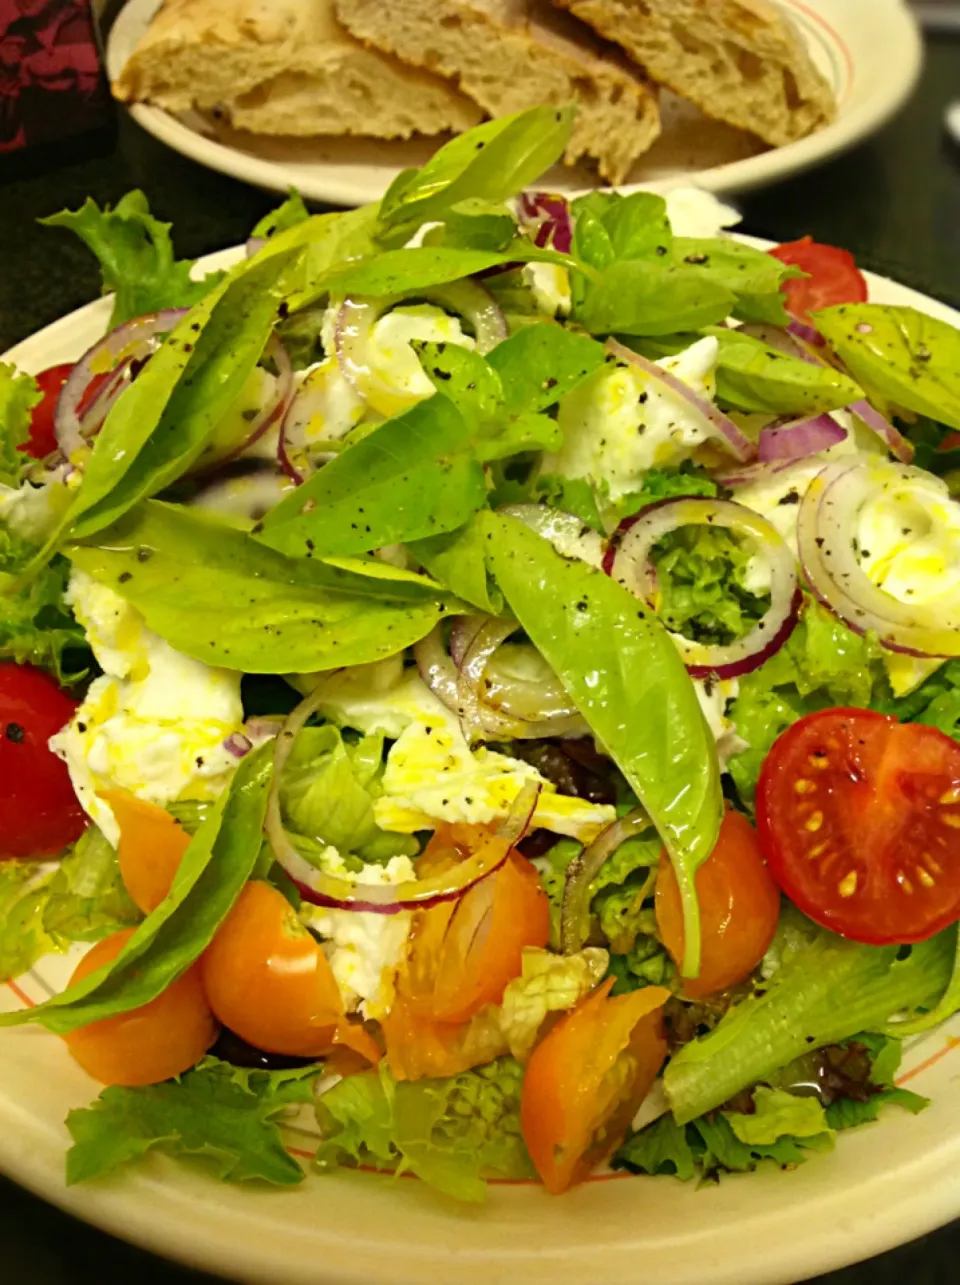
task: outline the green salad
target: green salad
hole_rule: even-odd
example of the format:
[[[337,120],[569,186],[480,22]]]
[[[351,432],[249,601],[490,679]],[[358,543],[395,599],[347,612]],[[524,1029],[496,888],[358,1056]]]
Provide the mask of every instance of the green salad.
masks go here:
[[[114,308],[105,334],[79,359],[34,374],[0,363],[0,980],[7,980],[0,1026],[42,1025],[103,1091],[69,1115],[68,1182],[93,1179],[154,1151],[203,1157],[220,1179],[289,1185],[348,1166],[412,1173],[450,1197],[481,1201],[489,1178],[534,1179],[557,1195],[603,1166],[686,1179],[799,1163],[890,1106],[917,1113],[927,1101],[897,1084],[903,1042],[959,1009],[960,831],[960,332],[932,315],[870,301],[867,283],[847,252],[805,240],[768,251],[724,231],[736,217],[705,193],[592,192],[570,200],[530,187],[563,154],[573,115],[545,107],[481,125],[398,177],[377,205],[312,216],[294,193],[217,272],[179,260],[141,192],[46,220],[81,237],[99,259]],[[69,951],[68,986],[45,997],[30,969]]]

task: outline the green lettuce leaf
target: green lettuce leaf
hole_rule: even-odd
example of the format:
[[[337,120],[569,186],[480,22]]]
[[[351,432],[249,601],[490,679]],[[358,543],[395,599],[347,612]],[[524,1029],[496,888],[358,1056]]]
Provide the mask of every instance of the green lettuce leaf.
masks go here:
[[[769,596],[757,596],[747,587],[752,551],[725,530],[702,526],[680,528],[660,540],[651,553],[657,572],[660,600],[658,614],[670,631],[706,644],[726,645],[743,636],[761,619],[769,604]]]
[[[53,940],[64,945],[77,941],[95,942],[115,932],[138,924],[143,917],[127,892],[122,880],[116,852],[98,829],[91,824],[72,849],[59,863],[48,888],[46,904],[43,911],[43,927]]]
[[[472,451],[470,426],[450,400],[438,394],[383,424],[334,459],[270,511],[257,538],[265,545],[284,553],[302,557],[362,553],[386,545],[455,530],[486,502],[484,474]]]
[[[870,707],[887,688],[879,645],[869,638],[856,635],[812,600],[806,599],[801,620],[786,644],[758,669],[740,680],[739,694],[728,712],[738,734],[750,747],[730,760],[729,769],[742,801],[751,807],[762,763],[776,738],[790,725],[805,714],[831,706]]]
[[[43,916],[54,874],[49,866],[30,861],[7,859],[0,861],[0,984],[28,971],[40,957],[57,950],[57,945],[44,929]]]
[[[298,736],[285,768],[281,786],[281,805],[290,829],[322,844],[335,846],[343,857],[350,854],[368,861],[384,861],[395,855],[416,855],[418,848],[415,838],[381,831],[374,818],[373,801],[379,795],[383,764],[383,737],[378,735],[364,737],[348,744],[335,726],[327,724],[320,727],[306,727]]]
[[[583,563],[565,560],[545,541],[512,518],[492,514],[487,562],[512,612],[557,675],[646,810],[671,855],[683,898],[688,948],[686,972],[696,975],[700,939],[694,875],[715,844],[722,808],[716,751],[679,653],[658,620],[640,607],[635,597],[606,576]]]
[[[960,333],[952,325],[910,307],[865,303],[842,305],[817,312],[813,315],[814,324],[853,376],[872,397],[960,429]]]
[[[296,188],[291,188],[290,193],[280,206],[263,217],[254,227],[250,235],[251,239],[269,240],[307,221],[310,217],[309,212]]]
[[[750,1146],[773,1144],[785,1135],[800,1138],[814,1137],[830,1131],[824,1108],[816,1097],[796,1095],[781,1089],[758,1085],[752,1096],[754,1110],[750,1115],[739,1112],[723,1112],[737,1140]]]
[[[98,580],[109,584],[142,612],[150,628],[177,649],[206,662],[252,674],[304,673],[377,660],[397,653],[426,635],[444,614],[462,612],[464,606],[428,581],[379,563],[346,569],[305,558],[287,558],[246,534],[201,511],[148,500],[88,544],[68,547],[71,560]]]
[[[0,362],[0,485],[17,486],[21,479],[23,469],[30,459],[19,449],[29,441],[31,411],[40,402],[42,395],[34,378],[30,375],[20,372],[11,364]]]
[[[0,1026],[35,1021],[57,1034],[64,1034],[98,1020],[131,1011],[155,998],[196,960],[209,943],[253,871],[261,852],[261,836],[272,767],[272,746],[268,743],[242,759],[228,790],[218,800],[186,849],[168,896],[139,926],[114,960],[52,998],[28,1011],[0,1015]]]
[[[677,469],[650,468],[644,476],[642,488],[638,491],[627,494],[618,501],[615,508],[618,517],[631,516],[649,505],[664,499],[685,496],[703,496],[712,498],[718,495],[719,488],[706,472],[690,464],[685,464]]]
[[[838,1131],[877,1121],[884,1106],[897,1106],[916,1116],[929,1105],[929,1099],[905,1089],[887,1088],[862,1101],[849,1098],[839,1099],[826,1108],[825,1114],[829,1128]]]
[[[222,277],[223,273],[212,273],[197,281],[191,278],[192,261],[175,261],[169,224],[161,222],[150,214],[147,198],[142,191],[134,190],[127,193],[113,208],[106,206],[101,210],[90,197],[78,211],[64,211],[40,220],[46,226],[67,228],[81,238],[100,262],[104,293],[115,291],[114,306],[110,321],[111,328],[131,318],[169,308],[188,307],[201,300]]]
[[[259,1179],[281,1187],[299,1184],[305,1176],[301,1165],[285,1150],[278,1123],[289,1107],[313,1100],[313,1082],[323,1069],[315,1066],[283,1071],[244,1070],[210,1057],[180,1078],[142,1087],[109,1087],[90,1107],[69,1112],[66,1123],[74,1143],[67,1154],[67,1185],[106,1175],[156,1149],[172,1156],[195,1156],[210,1162],[220,1180],[239,1182]]]
[[[86,672],[91,659],[85,632],[75,620],[62,599],[71,568],[67,559],[57,556],[13,592],[0,594],[0,659],[33,665],[50,671],[63,683],[68,684],[79,680]],[[36,553],[36,548],[0,526],[0,572],[16,573],[26,566]]]
[[[432,1079],[395,1083],[386,1067],[345,1078],[317,1100],[317,1115],[324,1137],[316,1155],[320,1170],[331,1170],[340,1164],[363,1163],[399,1172],[410,1171],[443,1193],[464,1201],[479,1202],[486,1197],[485,1177],[524,1178],[534,1175],[520,1132],[519,1109],[522,1069],[512,1057],[502,1059],[446,1079]]]
[[[529,1057],[545,1020],[550,1013],[561,1013],[570,1009],[590,992],[605,975],[609,959],[607,951],[598,947],[588,947],[576,953],[565,955],[534,947],[525,947],[522,953],[521,974],[508,983],[503,995],[499,1017],[500,1025],[513,1056],[523,1062]]]

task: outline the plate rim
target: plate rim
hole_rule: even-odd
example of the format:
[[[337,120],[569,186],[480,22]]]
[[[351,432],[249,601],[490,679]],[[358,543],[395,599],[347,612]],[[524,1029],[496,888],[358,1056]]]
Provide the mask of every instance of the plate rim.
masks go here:
[[[824,129],[788,145],[722,165],[669,178],[608,189],[627,193],[638,190],[664,191],[676,186],[693,185],[718,194],[739,194],[794,176],[851,148],[881,128],[902,107],[914,89],[923,66],[924,44],[917,18],[904,0],[871,0],[874,6],[883,5],[882,16],[890,25],[890,39],[901,52],[893,76],[879,84],[870,98],[849,115],[843,115]],[[195,162],[233,178],[269,190],[285,192],[294,185],[307,200],[350,207],[370,201],[372,192],[347,179],[312,180],[285,164],[250,155],[230,145],[203,136],[162,109],[142,104],[124,107],[133,119],[157,140]],[[116,34],[129,7],[148,0],[127,0],[115,18],[106,40],[106,61],[111,76],[119,70]],[[800,0],[789,0],[795,7],[819,16]]]
[[[402,1246],[371,1274],[370,1258],[351,1261],[362,1241],[356,1233],[353,1247],[340,1231],[308,1228],[304,1235],[269,1237],[278,1226],[267,1217],[270,1193],[222,1191],[213,1179],[182,1170],[158,1157],[117,1178],[70,1189],[63,1184],[63,1150],[68,1141],[61,1116],[31,1111],[13,1090],[18,1068],[0,1064],[0,1170],[43,1199],[105,1231],[169,1259],[256,1285],[373,1285],[410,1285],[423,1279],[424,1263],[414,1257],[429,1251],[431,1275],[441,1285],[510,1285],[514,1278],[497,1245],[484,1255],[457,1259],[449,1244]],[[819,1212],[818,1235],[802,1242],[802,1257],[795,1236],[785,1235],[744,1264],[729,1250],[719,1263],[716,1244],[679,1246],[686,1260],[667,1271],[647,1266],[642,1228],[606,1248],[567,1250],[563,1261],[548,1247],[519,1261],[553,1273],[562,1261],[565,1285],[594,1283],[601,1252],[603,1274],[617,1274],[629,1285],[701,1285],[705,1260],[710,1264],[710,1285],[778,1285],[857,1262],[931,1231],[960,1215],[960,1132],[944,1134],[893,1168],[866,1171],[854,1192],[862,1205],[864,1192],[872,1192],[864,1214],[834,1205],[831,1192],[817,1189],[817,1161],[791,1175],[770,1175],[776,1182],[795,1182],[763,1217],[782,1233],[790,1231],[794,1204],[802,1217]],[[69,349],[71,333],[106,324],[111,304],[109,295],[76,309],[14,346],[3,357],[33,371]],[[898,299],[960,326],[960,310],[877,274],[865,274],[878,295],[892,287]],[[740,1191],[747,1209],[753,1176],[733,1177],[717,1188],[735,1210]],[[344,1174],[338,1178],[345,1199],[367,1199],[374,1185],[363,1176]],[[223,267],[243,257],[240,245],[198,259],[201,272]],[[515,1196],[523,1210],[546,1198],[538,1189],[524,1189]],[[324,1198],[315,1178],[297,1190],[305,1202]],[[773,243],[743,235],[742,240],[761,249]],[[641,1177],[628,1180],[638,1191],[655,1180]],[[658,1263],[670,1250],[669,1235],[658,1249]],[[0,1032],[0,1045],[26,1032]],[[812,1177],[814,1195],[801,1198]],[[236,1235],[241,1220],[249,1227],[244,1235]],[[947,1045],[959,1047],[960,1040],[948,1035]],[[327,1256],[319,1266],[315,1254],[320,1250]],[[852,1150],[853,1136],[840,1143]],[[253,1205],[243,1218],[248,1195]],[[881,1129],[895,1126],[891,1116]]]

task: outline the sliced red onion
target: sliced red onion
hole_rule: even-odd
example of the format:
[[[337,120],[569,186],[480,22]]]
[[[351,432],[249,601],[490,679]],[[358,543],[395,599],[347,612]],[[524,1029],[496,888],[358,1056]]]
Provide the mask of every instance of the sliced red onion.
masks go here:
[[[463,317],[474,329],[476,351],[482,356],[508,337],[508,330],[504,315],[489,291],[476,280],[466,279],[453,283],[375,299],[363,297],[348,298],[342,304],[336,320],[335,343],[340,368],[360,396],[383,415],[391,416],[418,399],[402,393],[374,372],[371,347],[373,329],[381,316],[406,298],[425,299]]]
[[[79,360],[61,390],[56,406],[54,427],[59,447],[67,459],[85,446],[104,421],[112,402],[103,407],[100,396],[105,390],[98,390],[94,403],[98,410],[94,429],[85,423],[84,401],[96,377],[125,364],[145,361],[158,346],[161,336],[172,331],[187,313],[189,309],[169,309],[133,319],[117,327],[91,347]],[[125,388],[125,380],[111,380],[113,400]]]
[[[223,742],[223,746],[230,754],[239,759],[244,757],[253,749],[253,742],[246,736],[239,733],[234,733],[227,737]]]
[[[945,621],[942,605],[906,605],[872,582],[859,563],[856,540],[857,518],[867,503],[877,496],[918,483],[926,490],[935,487],[949,503],[949,492],[945,483],[923,471],[874,457],[854,456],[830,464],[813,479],[802,501],[798,518],[798,544],[804,574],[816,599],[857,634],[873,633],[888,650],[920,657],[960,657],[960,618]]]
[[[771,425],[762,430],[759,438],[758,459],[762,464],[784,460],[793,461],[826,450],[844,440],[848,434],[828,413],[779,425]]]
[[[574,515],[542,505],[534,504],[514,504],[501,507],[499,511],[520,521],[530,529],[548,541],[558,553],[567,558],[577,558],[597,568],[602,565],[606,543],[603,537]]]
[[[715,405],[698,394],[682,380],[658,364],[634,352],[613,339],[608,339],[605,348],[623,362],[635,366],[643,371],[652,382],[658,383],[684,402],[687,407],[697,416],[704,431],[719,441],[741,462],[746,462],[756,455],[756,447],[742,432],[733,420],[718,409]]]
[[[285,717],[253,716],[246,720],[244,725],[246,735],[253,743],[255,747],[277,736],[282,729],[285,721]]]
[[[539,191],[522,193],[518,201],[518,214],[522,229],[532,238],[538,247],[550,247],[561,253],[569,253],[572,245],[573,226],[569,204],[565,198],[557,194]]]
[[[737,333],[741,333],[755,339],[769,347],[784,354],[815,365],[827,365],[826,360],[813,352],[800,341],[801,337],[784,329],[765,323],[748,323],[737,328]]]
[[[814,326],[793,317],[787,328],[790,333],[804,342],[815,347],[824,347],[826,342]]]
[[[330,366],[324,363],[309,370],[293,394],[284,417],[278,441],[278,462],[286,474],[296,483],[302,483],[320,466],[334,456],[334,450],[324,449],[324,440],[311,435],[309,430],[315,416],[324,413],[329,395],[327,383],[330,373]],[[362,404],[358,403],[359,409],[358,421],[363,412]],[[336,443],[326,442],[328,448]],[[355,397],[351,387],[350,396]]]
[[[774,462],[754,463],[726,471],[713,474],[715,480],[728,489],[735,490],[740,487],[767,480],[792,468],[796,460],[783,460]]]
[[[563,954],[574,954],[582,949],[586,940],[589,918],[590,887],[605,862],[625,841],[649,828],[651,824],[648,814],[641,806],[608,825],[593,841],[576,856],[567,868],[560,916],[560,945]]]
[[[915,446],[900,433],[898,429],[864,399],[848,405],[847,410],[862,421],[867,427],[878,435],[892,454],[902,462],[908,464],[913,460],[915,453]]]
[[[458,707],[457,684],[457,670],[454,662],[446,650],[443,637],[444,627],[441,622],[428,635],[413,646],[413,653],[421,679],[434,695],[452,712],[456,712]]]
[[[474,853],[452,868],[438,875],[397,885],[364,884],[323,874],[298,853],[283,825],[280,802],[280,787],[284,768],[299,733],[324,699],[322,685],[291,712],[277,738],[274,755],[273,777],[268,798],[265,828],[274,856],[297,886],[304,899],[315,905],[378,914],[396,914],[403,910],[422,909],[457,898],[499,868],[506,860],[511,850],[527,831],[536,808],[540,787],[532,783],[524,786],[516,798],[506,819],[496,831],[485,834]]]
[[[650,554],[659,540],[676,529],[691,525],[705,525],[730,531],[749,540],[766,559],[771,569],[771,606],[748,634],[726,646],[709,646],[672,634],[692,677],[703,678],[714,675],[722,679],[737,678],[757,668],[783,645],[795,627],[802,599],[794,556],[778,532],[767,520],[737,502],[694,497],[678,497],[657,502],[621,524],[605,560],[604,570],[654,610],[655,595]]]

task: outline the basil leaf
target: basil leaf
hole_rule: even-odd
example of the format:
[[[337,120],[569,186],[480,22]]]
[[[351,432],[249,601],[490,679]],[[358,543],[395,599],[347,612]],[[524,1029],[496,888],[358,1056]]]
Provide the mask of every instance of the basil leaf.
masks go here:
[[[504,250],[516,235],[517,226],[514,217],[504,205],[469,197],[444,213],[442,224],[428,230],[423,239],[423,244],[482,250]]]
[[[455,529],[486,501],[484,472],[472,454],[470,426],[451,401],[438,394],[421,402],[377,428],[343,452],[284,499],[264,518],[261,542],[286,554],[317,556],[360,553],[386,545]]]
[[[694,882],[695,872],[714,848],[723,810],[717,756],[691,681],[676,648],[658,619],[617,582],[583,563],[564,559],[544,540],[515,520],[501,515],[489,515],[487,562],[508,606],[557,675],[609,755],[616,762],[652,820],[670,853],[684,900],[687,949],[685,973],[694,976],[699,968],[699,919]]]
[[[261,849],[261,836],[272,769],[272,745],[266,744],[242,759],[227,792],[221,796],[193,838],[180,863],[170,893],[136,930],[115,959],[34,1009],[0,1016],[0,1026],[35,1021],[57,1034],[65,1034],[96,1021],[126,1013],[153,1000],[186,971],[208,945],[251,874]]]
[[[281,255],[248,266],[238,278],[228,282],[205,317],[204,306],[185,317],[109,413],[88,464],[73,512],[71,526],[73,535],[80,539],[111,523],[139,501],[159,492],[204,458],[205,450],[213,451],[218,426],[247,383],[263,352],[284,294],[283,273],[290,257]]]
[[[427,538],[408,544],[408,551],[439,583],[475,608],[489,615],[501,615],[503,610],[503,599],[487,572],[486,561],[486,522],[490,512],[484,509],[474,515],[470,521],[456,531]]]
[[[672,256],[675,263],[685,265],[705,280],[726,288],[736,296],[737,302],[732,311],[740,320],[786,325],[790,319],[785,308],[782,288],[784,281],[804,275],[796,266],[784,264],[770,254],[729,238],[678,238],[673,241]]]
[[[441,616],[462,610],[462,603],[410,578],[377,578],[326,565],[315,559],[289,559],[212,516],[149,500],[89,543],[70,546],[67,555],[78,566],[128,599],[145,616],[148,626],[176,648],[207,663],[250,673],[309,672],[391,656],[426,635]]]
[[[618,193],[594,191],[575,200],[570,208],[574,220],[573,254],[600,270],[623,260],[644,259],[664,255],[674,243],[665,200],[650,192],[637,192],[624,197]]]
[[[401,236],[409,229],[437,219],[452,206],[468,198],[501,203],[535,181],[563,155],[572,129],[575,109],[570,105],[559,109],[542,106],[490,121],[456,137],[439,150],[419,171],[404,171],[392,184],[380,204],[378,234]]]
[[[848,376],[831,366],[819,365],[786,355],[735,329],[716,327],[708,329],[720,341],[717,375],[717,396],[725,402],[747,412],[767,412],[775,414],[818,414],[843,407],[863,397],[862,389]]]
[[[909,307],[865,303],[838,306],[817,312],[812,318],[826,341],[871,396],[891,402],[917,414],[926,415],[960,431],[960,332],[949,324]]]
[[[594,334],[657,335],[719,323],[729,316],[736,302],[736,295],[723,285],[697,273],[693,268],[664,265],[658,261],[633,260],[617,263],[603,271],[595,281],[589,282],[580,301],[574,303],[574,318],[587,331]]]
[[[526,326],[494,348],[487,357],[488,364],[499,374],[504,394],[504,407],[508,414],[544,411],[569,393],[605,362],[607,356],[601,344],[552,323]]]

